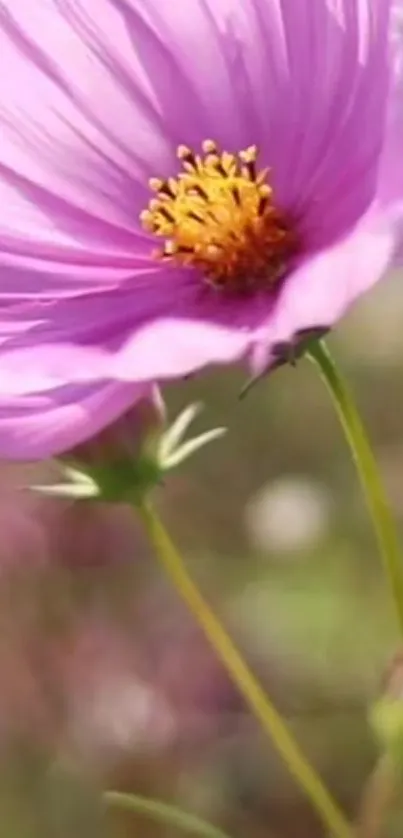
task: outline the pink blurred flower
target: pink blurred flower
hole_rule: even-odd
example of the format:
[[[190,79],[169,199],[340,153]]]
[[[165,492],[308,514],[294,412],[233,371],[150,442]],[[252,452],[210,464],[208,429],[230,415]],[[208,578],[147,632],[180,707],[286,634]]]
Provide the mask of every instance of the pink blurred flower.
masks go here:
[[[355,298],[379,278],[393,259],[400,240],[403,184],[400,119],[386,117],[391,111],[390,0],[188,0],[187,7],[165,0],[4,0],[0,4],[0,168],[1,352],[0,375],[0,452],[4,457],[27,458],[57,453],[93,435],[133,404],[143,383],[179,377],[209,364],[248,359],[256,373],[276,361],[308,331],[331,327]],[[150,177],[157,193],[147,215]],[[165,258],[154,258],[156,241],[162,243]],[[255,164],[270,171],[255,180]],[[176,181],[182,164],[187,176]]]
[[[141,645],[111,621],[97,620],[86,615],[72,632],[65,647],[60,647],[60,685],[65,698],[65,728],[66,744],[82,757],[105,769],[105,763],[122,758],[122,751],[143,752],[165,748],[177,731],[177,721],[159,685],[142,676],[141,668]]]

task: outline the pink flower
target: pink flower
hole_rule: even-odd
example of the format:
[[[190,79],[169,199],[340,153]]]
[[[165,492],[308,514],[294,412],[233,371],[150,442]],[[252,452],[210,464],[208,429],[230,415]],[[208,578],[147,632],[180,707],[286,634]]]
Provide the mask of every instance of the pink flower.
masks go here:
[[[0,258],[2,266],[0,300],[0,452],[4,457],[35,458],[58,452],[86,439],[127,409],[147,382],[179,377],[208,365],[247,359],[256,372],[275,362],[309,330],[329,328],[355,299],[379,278],[394,258],[402,235],[403,164],[401,126],[392,105],[390,0],[117,0],[0,0]],[[151,208],[149,178],[155,193]]]

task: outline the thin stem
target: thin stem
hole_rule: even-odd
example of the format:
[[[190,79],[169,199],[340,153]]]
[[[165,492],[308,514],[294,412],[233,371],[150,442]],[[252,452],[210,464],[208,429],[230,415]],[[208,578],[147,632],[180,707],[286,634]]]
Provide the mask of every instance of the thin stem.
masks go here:
[[[177,807],[155,799],[129,793],[124,793],[113,791],[106,791],[104,795],[104,800],[108,805],[148,817],[158,822],[196,835],[200,838],[228,838],[225,832],[203,820],[197,816],[183,811]]]
[[[362,799],[356,827],[356,838],[379,838],[389,809],[397,797],[397,774],[395,766],[389,754],[385,754],[381,758],[367,781]]]
[[[324,343],[319,341],[310,348],[311,359],[316,363],[331,395],[342,426],[353,456],[373,522],[386,573],[392,594],[400,630],[403,634],[403,571],[402,556],[394,523],[374,455],[358,411],[348,388],[339,373]]]
[[[352,838],[352,834],[348,823],[326,788],[321,779],[305,758],[299,747],[288,730],[282,718],[243,659],[227,633],[193,582],[179,553],[159,519],[149,504],[143,503],[139,509],[144,526],[159,559],[180,595],[203,630],[212,647],[223,664],[254,715],[270,738],[285,762],[289,770],[312,803],[322,821],[334,838]]]

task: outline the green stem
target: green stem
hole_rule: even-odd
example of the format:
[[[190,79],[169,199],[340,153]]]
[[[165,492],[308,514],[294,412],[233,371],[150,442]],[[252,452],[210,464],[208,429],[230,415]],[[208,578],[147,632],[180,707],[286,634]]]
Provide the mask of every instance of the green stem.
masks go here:
[[[183,811],[175,806],[155,799],[129,793],[124,793],[113,791],[106,791],[104,795],[104,800],[108,805],[148,817],[165,825],[171,826],[198,836],[202,838],[229,838],[222,830],[206,822],[197,816]]]
[[[403,634],[403,572],[402,557],[396,530],[377,465],[360,416],[348,388],[339,373],[324,343],[319,341],[310,348],[310,357],[317,365],[331,395],[354,459],[373,522],[380,550],[383,557],[385,571],[390,585],[400,630]]]
[[[245,662],[227,633],[193,582],[179,553],[158,517],[149,504],[143,502],[139,510],[145,529],[159,559],[183,600],[199,624],[213,648],[254,715],[271,739],[292,774],[306,794],[321,819],[334,838],[352,838],[352,834],[348,823],[324,785],[321,779],[305,758],[302,752],[290,733],[282,718]]]
[[[367,782],[362,799],[356,826],[356,838],[379,838],[390,808],[397,798],[397,773],[396,768],[389,754],[384,754],[379,761]]]

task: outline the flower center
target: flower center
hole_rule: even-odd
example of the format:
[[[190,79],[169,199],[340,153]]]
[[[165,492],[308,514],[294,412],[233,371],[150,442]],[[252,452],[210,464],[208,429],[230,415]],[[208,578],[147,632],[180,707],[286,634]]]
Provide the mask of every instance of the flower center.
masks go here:
[[[177,177],[164,180],[154,178],[150,179],[150,187],[156,194],[140,217],[144,229],[165,239],[164,247],[156,255],[179,265],[197,267],[210,285],[230,291],[240,291],[272,288],[286,273],[291,257],[298,248],[297,236],[290,226],[284,214],[274,204],[273,191],[268,182],[268,169],[257,171],[258,148],[252,146],[236,155],[220,151],[214,141],[206,140],[202,147],[203,155],[197,155],[184,145],[178,148],[177,155],[182,164],[182,170]]]

